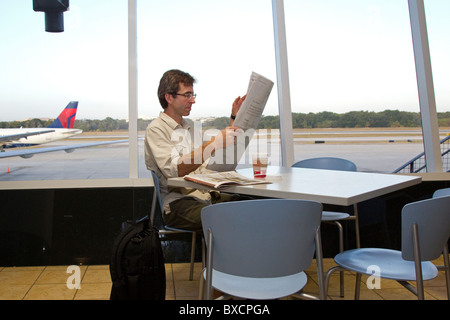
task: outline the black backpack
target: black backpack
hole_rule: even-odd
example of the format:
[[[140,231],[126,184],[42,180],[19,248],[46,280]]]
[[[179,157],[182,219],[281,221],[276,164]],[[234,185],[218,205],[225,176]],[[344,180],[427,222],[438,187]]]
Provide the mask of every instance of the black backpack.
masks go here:
[[[116,239],[113,245],[112,253],[110,263],[110,271],[112,282],[112,287],[110,300],[165,300],[166,283],[164,258],[157,228],[150,227],[149,218],[146,217],[136,222],[126,222],[122,224],[122,231]]]

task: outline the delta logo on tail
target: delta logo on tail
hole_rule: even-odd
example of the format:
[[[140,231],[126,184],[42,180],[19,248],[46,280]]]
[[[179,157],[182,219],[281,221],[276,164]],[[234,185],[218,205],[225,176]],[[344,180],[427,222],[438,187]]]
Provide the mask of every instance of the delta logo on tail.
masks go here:
[[[78,101],[71,101],[61,113],[58,117],[48,128],[60,128],[73,129],[78,105]]]

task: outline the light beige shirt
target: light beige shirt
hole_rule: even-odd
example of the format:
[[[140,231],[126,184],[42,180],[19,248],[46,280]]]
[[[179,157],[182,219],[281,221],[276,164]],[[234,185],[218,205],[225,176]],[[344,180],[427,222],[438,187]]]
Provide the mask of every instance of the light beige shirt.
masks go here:
[[[195,148],[199,147],[203,144],[202,137],[202,130],[189,121],[183,119],[181,125],[163,112],[161,112],[158,118],[154,119],[149,125],[146,130],[145,141],[145,160],[147,169],[155,171],[160,181],[161,194],[164,210],[166,214],[170,213],[169,203],[173,201],[187,196],[194,197],[203,202],[210,203],[210,194],[205,191],[187,188],[180,188],[168,187],[167,182],[167,178],[178,177],[178,162],[181,156],[192,152]],[[206,164],[204,163],[192,173],[203,173],[212,171],[205,168]]]

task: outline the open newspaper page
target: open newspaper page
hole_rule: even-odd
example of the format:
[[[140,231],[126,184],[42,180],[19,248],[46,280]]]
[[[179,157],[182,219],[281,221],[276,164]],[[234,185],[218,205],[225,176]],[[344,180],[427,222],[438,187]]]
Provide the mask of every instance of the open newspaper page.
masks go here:
[[[254,72],[252,72],[249,83],[247,92],[247,96],[238,113],[235,120],[234,125],[244,130],[252,129],[256,129],[261,117],[270,94],[274,84],[272,81]]]
[[[206,174],[192,174],[184,176],[186,180],[201,184],[217,189],[232,185],[245,185],[264,184],[271,183],[264,180],[252,179],[239,174],[234,171],[230,171],[226,172],[218,172]]]
[[[233,125],[243,130],[237,137],[234,145],[216,151],[214,155],[210,159],[207,168],[211,170],[223,172],[224,171],[231,171],[235,169],[239,161],[247,148],[250,141],[258,125],[274,84],[272,81],[254,72],[252,72],[249,82],[246,98],[241,107],[237,115]]]

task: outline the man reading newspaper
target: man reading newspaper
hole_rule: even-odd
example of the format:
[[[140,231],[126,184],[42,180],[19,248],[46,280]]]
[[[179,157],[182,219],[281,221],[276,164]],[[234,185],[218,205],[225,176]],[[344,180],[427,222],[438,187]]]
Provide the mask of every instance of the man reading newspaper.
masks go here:
[[[207,205],[225,201],[242,200],[241,196],[193,189],[168,187],[167,178],[180,177],[194,173],[207,173],[212,171],[206,168],[208,161],[215,151],[234,144],[238,128],[233,126],[234,121],[246,97],[237,97],[232,104],[230,122],[230,126],[223,130],[219,134],[204,142],[201,128],[185,119],[189,115],[196,98],[194,87],[195,79],[188,73],[178,70],[169,70],[162,76],[158,89],[158,97],[163,110],[158,117],[149,124],[145,136],[145,159],[147,168],[156,172],[160,181],[165,223],[170,226],[197,231],[201,231],[201,209]]]

